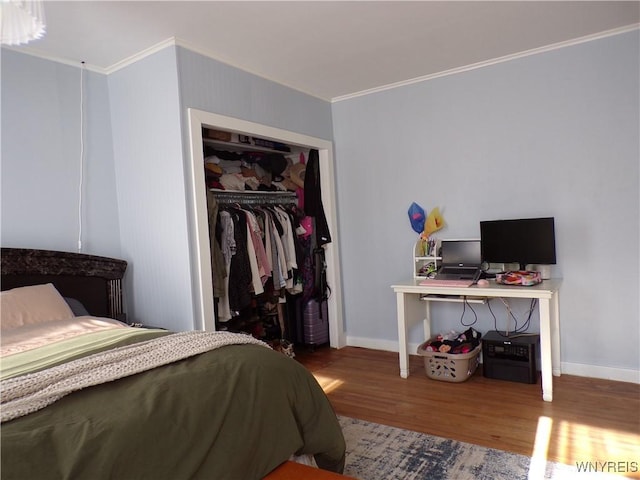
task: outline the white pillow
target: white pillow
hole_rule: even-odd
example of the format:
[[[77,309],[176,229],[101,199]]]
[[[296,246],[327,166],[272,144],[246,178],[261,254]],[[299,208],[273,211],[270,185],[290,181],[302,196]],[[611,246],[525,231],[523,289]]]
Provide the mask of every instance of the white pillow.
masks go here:
[[[74,318],[73,312],[62,296],[51,283],[46,284],[15,288],[0,293],[0,323],[2,329],[16,328],[21,326],[55,320],[62,320]]]

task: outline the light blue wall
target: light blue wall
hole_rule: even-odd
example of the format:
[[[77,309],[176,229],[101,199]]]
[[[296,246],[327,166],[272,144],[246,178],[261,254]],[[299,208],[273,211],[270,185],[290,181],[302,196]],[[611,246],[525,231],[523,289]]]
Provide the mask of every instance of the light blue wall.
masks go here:
[[[79,226],[80,150],[80,69],[22,54],[2,48],[1,117],[2,142],[1,246],[77,251]],[[82,210],[82,252],[93,254],[120,257],[120,248],[115,179],[112,157],[110,116],[106,78],[102,75],[84,71],[85,123],[85,153]]]
[[[178,48],[178,67],[180,78],[180,91],[184,117],[188,108],[194,108],[298,133],[329,140],[333,137],[330,103],[248,73],[183,48]]]
[[[326,139],[332,136],[330,104],[183,49],[169,47],[107,76],[86,72],[87,122],[85,149],[87,157],[83,252],[122,258],[129,262],[125,282],[126,303],[129,320],[179,330],[191,329],[194,325],[186,179],[188,156],[187,108],[191,107]],[[80,143],[80,69],[3,49],[2,70],[2,245],[75,251],[77,247],[77,222]]]
[[[426,210],[440,206],[448,226],[437,234],[440,238],[479,237],[479,220],[543,216],[555,216],[558,264],[552,275],[564,278],[560,297],[562,362],[578,372],[583,364],[640,371],[637,343],[640,336],[639,293],[639,36],[637,31],[336,103],[333,108],[340,222],[344,305],[348,339],[397,340],[395,297],[389,285],[412,276],[412,245],[416,237],[408,222],[407,209],[414,200]],[[442,305],[433,309],[436,330],[465,329],[460,323],[462,306]],[[494,328],[494,320],[485,306],[475,307],[479,318],[475,327],[482,332]],[[506,309],[498,302],[492,303],[499,329],[505,327]],[[514,311],[521,322],[525,319],[526,302],[514,302]],[[413,343],[421,341],[419,326],[410,333]],[[474,316],[468,310],[463,320],[472,323]],[[536,313],[532,330],[539,329]]]
[[[127,293],[131,319],[177,328],[193,326],[185,197],[185,111],[192,107],[327,139],[334,133],[345,317],[348,337],[395,342],[395,300],[389,285],[411,275],[411,247],[415,237],[405,212],[413,200],[427,209],[440,205],[448,225],[440,237],[477,237],[480,219],[548,215],[556,216],[559,263],[552,273],[564,279],[561,298],[563,363],[640,370],[637,343],[639,332],[638,294],[639,236],[638,31],[456,75],[340,102],[331,105],[173,46],[106,77],[87,72],[87,149],[86,250],[91,253],[123,257],[130,261]],[[75,250],[77,239],[77,190],[79,147],[79,69],[2,49],[2,245]],[[435,309],[436,327],[453,328],[462,313],[456,305]],[[493,328],[493,318],[479,307],[478,330]],[[527,306],[518,302],[514,307],[520,319]],[[499,305],[494,310],[500,323],[506,315]],[[412,342],[420,341],[419,331],[412,331]],[[459,193],[464,186],[476,193]]]
[[[194,108],[312,135],[331,135],[331,113],[329,104],[180,48],[170,47],[111,74],[108,78],[111,103],[115,169],[117,178],[121,236],[123,258],[130,261],[127,286],[129,320],[179,330],[194,329],[194,314],[192,272],[193,259],[190,253],[189,194],[187,188],[190,160],[188,130],[186,119],[187,109]]]
[[[179,330],[188,330],[193,328],[186,204],[182,151],[179,93],[175,48],[171,47],[162,50],[108,76],[111,105],[114,153],[123,259],[130,261],[129,281],[127,285],[129,320]]]

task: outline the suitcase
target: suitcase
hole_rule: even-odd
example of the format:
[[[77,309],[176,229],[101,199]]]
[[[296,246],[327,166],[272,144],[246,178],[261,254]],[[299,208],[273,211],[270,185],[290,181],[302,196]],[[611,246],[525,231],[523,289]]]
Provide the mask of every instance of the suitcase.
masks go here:
[[[305,344],[315,346],[321,345],[329,343],[329,333],[328,310],[327,301],[325,300],[320,303],[314,299],[310,299],[304,307],[303,318],[303,338]]]

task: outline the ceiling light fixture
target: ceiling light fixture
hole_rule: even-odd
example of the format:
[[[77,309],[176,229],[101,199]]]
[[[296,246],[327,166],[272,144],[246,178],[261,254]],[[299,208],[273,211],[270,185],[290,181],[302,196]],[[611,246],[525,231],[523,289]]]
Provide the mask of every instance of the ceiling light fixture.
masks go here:
[[[1,0],[0,7],[1,43],[4,45],[21,45],[43,37],[46,29],[45,22],[43,1],[39,0]]]

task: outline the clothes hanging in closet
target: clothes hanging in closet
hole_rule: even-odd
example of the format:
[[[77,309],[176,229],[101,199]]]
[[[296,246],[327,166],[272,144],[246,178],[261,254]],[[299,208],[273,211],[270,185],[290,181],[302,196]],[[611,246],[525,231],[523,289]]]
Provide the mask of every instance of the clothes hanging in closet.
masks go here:
[[[305,254],[301,249],[295,232],[302,214],[292,205],[287,207],[276,205],[265,206],[227,205],[222,204],[219,208],[217,223],[216,240],[220,242],[221,250],[227,275],[218,297],[218,320],[223,322],[229,320],[251,304],[253,296],[263,293],[266,282],[271,279],[275,290],[283,289],[293,294],[302,292],[302,281],[299,271],[299,265]]]
[[[319,152],[312,148],[309,152],[304,181],[304,209],[306,214],[315,219],[315,232],[316,242],[319,247],[331,242],[331,237],[323,206],[321,195],[321,183],[319,161]]]
[[[218,228],[218,216],[219,206],[215,196],[211,191],[207,190],[207,203],[210,247],[211,255],[211,260],[212,280],[214,291],[214,297],[219,297],[224,294],[227,274],[228,269],[225,266],[225,261],[216,232]]]
[[[313,149],[309,152],[304,181],[304,206],[305,212],[312,220],[314,233],[311,247],[313,280],[308,279],[307,284],[313,286],[305,291],[305,298],[314,299],[321,301],[327,299],[330,293],[330,289],[327,283],[325,252],[323,246],[331,242],[331,237],[322,202],[319,154],[317,150]]]
[[[229,305],[232,311],[238,311],[249,306],[251,299],[251,291],[252,275],[247,243],[247,230],[246,217],[238,209],[232,208],[227,208],[232,221],[234,230],[235,252],[231,258],[229,273],[229,287],[227,293],[229,297]]]

